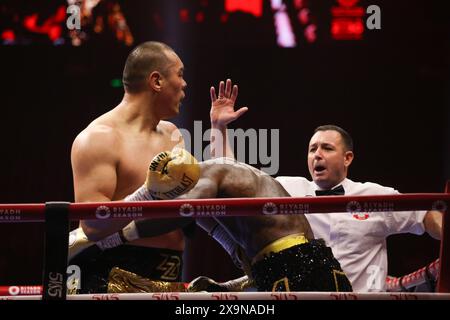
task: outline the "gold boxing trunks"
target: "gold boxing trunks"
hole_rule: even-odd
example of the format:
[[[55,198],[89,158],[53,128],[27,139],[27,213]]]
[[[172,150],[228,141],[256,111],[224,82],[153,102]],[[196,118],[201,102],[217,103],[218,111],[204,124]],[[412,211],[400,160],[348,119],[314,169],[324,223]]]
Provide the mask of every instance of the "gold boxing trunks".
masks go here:
[[[187,292],[187,284],[180,282],[171,282],[152,280],[140,276],[134,273],[116,267],[111,270],[109,275],[107,293],[137,293],[160,292]]]

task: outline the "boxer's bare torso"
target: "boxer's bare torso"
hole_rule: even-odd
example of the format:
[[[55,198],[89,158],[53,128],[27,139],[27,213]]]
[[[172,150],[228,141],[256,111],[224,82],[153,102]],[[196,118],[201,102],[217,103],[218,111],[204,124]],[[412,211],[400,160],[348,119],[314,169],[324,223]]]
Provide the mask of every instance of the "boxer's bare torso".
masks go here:
[[[171,150],[181,142],[179,133],[176,126],[166,121],[160,121],[154,130],[141,129],[133,124],[133,119],[128,119],[122,113],[122,105],[96,119],[76,137],[72,150],[72,162],[74,174],[75,200],[79,202],[114,201],[122,200],[141,186],[145,181],[150,159],[163,150]],[[138,239],[127,244],[151,247],[157,247],[178,250],[184,250],[183,233],[179,229],[159,236]],[[102,221],[90,222],[81,221],[82,228],[90,234],[90,238],[101,239],[110,233],[127,224],[131,220],[123,221],[114,220],[106,222]]]

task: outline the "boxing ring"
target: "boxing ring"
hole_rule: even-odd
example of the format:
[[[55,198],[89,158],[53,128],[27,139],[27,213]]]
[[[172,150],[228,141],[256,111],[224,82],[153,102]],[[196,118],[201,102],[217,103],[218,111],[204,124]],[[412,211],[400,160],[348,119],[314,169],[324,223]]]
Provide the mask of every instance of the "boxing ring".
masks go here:
[[[145,202],[107,202],[85,203],[53,202],[42,204],[0,204],[0,223],[45,222],[44,274],[42,286],[0,286],[0,300],[161,300],[383,300],[450,299],[450,254],[448,246],[450,235],[449,207],[450,203],[449,183],[445,193],[410,194],[367,196],[339,196],[290,198],[238,198],[165,200]],[[442,236],[439,259],[419,270],[401,278],[387,278],[387,285],[389,292],[374,293],[322,292],[228,292],[194,293],[182,292],[91,294],[67,295],[67,265],[69,226],[71,221],[83,220],[130,219],[154,218],[255,216],[285,214],[316,214],[346,212],[352,213],[367,212],[399,212],[412,210],[436,210],[444,212]],[[436,293],[403,292],[408,288],[432,279],[438,277]]]

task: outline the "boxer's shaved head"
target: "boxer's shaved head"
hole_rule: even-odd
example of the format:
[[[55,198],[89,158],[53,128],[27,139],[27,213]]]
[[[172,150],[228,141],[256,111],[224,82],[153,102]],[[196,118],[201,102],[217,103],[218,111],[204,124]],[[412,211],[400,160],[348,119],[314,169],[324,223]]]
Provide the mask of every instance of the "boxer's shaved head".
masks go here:
[[[145,85],[147,78],[152,71],[157,71],[164,75],[166,75],[170,62],[168,53],[174,52],[172,48],[165,44],[159,42],[149,41],[137,46],[129,55],[126,61],[123,73],[123,84],[126,92],[133,93],[139,92],[145,89]]]

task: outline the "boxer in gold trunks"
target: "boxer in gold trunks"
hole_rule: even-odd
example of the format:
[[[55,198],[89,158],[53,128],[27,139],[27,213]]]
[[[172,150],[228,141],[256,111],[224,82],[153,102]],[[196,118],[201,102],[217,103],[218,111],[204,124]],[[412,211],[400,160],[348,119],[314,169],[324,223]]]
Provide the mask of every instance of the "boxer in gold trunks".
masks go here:
[[[78,134],[73,143],[71,153],[75,202],[94,202],[146,200],[138,197],[142,194],[138,188],[143,184],[150,159],[162,151],[184,145],[181,133],[175,125],[168,120],[179,115],[187,84],[184,78],[184,63],[171,47],[159,42],[145,42],[133,49],[126,60],[123,73],[124,97],[118,105],[94,120]],[[182,257],[185,244],[181,226],[169,228],[160,227],[158,231],[166,231],[155,234],[142,232],[136,237],[136,229],[147,229],[134,226],[125,230],[123,239],[113,233],[129,224],[135,217],[119,220],[80,220],[80,227],[71,233],[72,242],[69,263],[77,265],[81,270],[81,293],[105,292],[108,280],[109,269],[114,266],[155,279],[169,281],[181,281]],[[88,243],[88,239],[98,245]],[[89,245],[89,250],[82,249]]]
[[[145,179],[149,161],[163,150],[173,150],[174,146],[184,147],[184,142],[180,130],[168,120],[178,115],[184,98],[187,84],[184,78],[184,64],[174,50],[165,44],[151,41],[143,43],[131,51],[125,64],[123,74],[124,96],[119,104],[90,123],[75,139],[72,146],[71,157],[75,198],[76,202],[134,201],[151,200],[146,197],[145,187],[141,187]],[[193,224],[186,220],[177,219],[175,225],[172,221],[168,224],[164,221],[144,221],[132,216],[125,219],[87,220],[80,221],[80,227],[70,233],[69,264],[77,265],[81,270],[81,289],[76,291],[83,293],[105,292],[108,282],[109,272],[114,266],[154,280],[169,281],[181,281],[182,257],[185,244],[185,235],[191,234]],[[234,105],[237,95],[237,87],[229,80],[220,83],[219,95],[224,98],[212,100],[211,109],[212,114],[219,113],[230,121],[240,116],[247,108],[242,108],[234,112]]]

